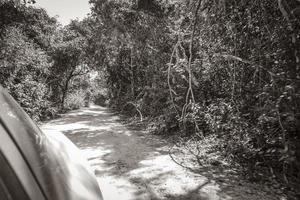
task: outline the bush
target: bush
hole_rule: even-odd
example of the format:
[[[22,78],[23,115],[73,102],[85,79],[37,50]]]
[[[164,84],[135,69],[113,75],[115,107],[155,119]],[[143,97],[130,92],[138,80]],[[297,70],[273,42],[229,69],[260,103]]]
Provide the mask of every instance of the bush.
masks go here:
[[[78,90],[80,91],[76,91],[67,95],[65,102],[64,108],[68,110],[79,109],[79,108],[84,106],[85,104],[85,92],[82,90]]]
[[[102,94],[97,94],[99,95],[94,96],[94,103],[97,105],[103,106],[107,106],[108,104],[108,100],[107,96],[106,96]]]
[[[41,49],[36,47],[23,33],[19,28],[12,27],[8,27],[4,33],[3,39],[0,42],[0,57],[4,59],[0,59],[0,82],[24,109],[34,120],[40,120],[45,112],[51,107],[49,99],[49,94],[50,92],[45,80],[49,71],[51,65],[48,61],[48,55]]]

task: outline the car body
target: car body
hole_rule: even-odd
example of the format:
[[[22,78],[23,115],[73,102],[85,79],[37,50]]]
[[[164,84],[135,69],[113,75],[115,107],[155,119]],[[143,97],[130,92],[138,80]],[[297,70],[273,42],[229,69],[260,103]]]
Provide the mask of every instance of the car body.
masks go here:
[[[3,200],[93,200],[102,200],[101,192],[96,179],[86,160],[84,159],[79,150],[74,144],[61,133],[44,134],[8,93],[0,85],[0,199]]]

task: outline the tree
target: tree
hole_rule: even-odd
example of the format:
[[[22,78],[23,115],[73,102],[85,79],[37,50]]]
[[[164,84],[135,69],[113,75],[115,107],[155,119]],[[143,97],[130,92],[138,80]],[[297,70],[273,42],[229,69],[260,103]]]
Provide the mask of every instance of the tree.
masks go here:
[[[47,52],[51,40],[51,36],[56,27],[56,21],[54,18],[50,18],[43,9],[37,9],[27,5],[32,2],[14,1],[8,1],[0,1],[0,13],[1,17],[0,24],[0,70],[0,83],[8,89],[8,90],[24,108],[26,112],[35,119],[40,119],[49,114],[51,107],[51,103],[49,100],[49,95],[50,91],[47,83],[51,62]]]
[[[89,72],[89,67],[87,62],[85,58],[85,49],[87,44],[85,34],[81,28],[78,21],[72,21],[69,25],[59,30],[52,46],[52,51],[51,55],[54,62],[53,66],[51,69],[51,80],[52,88],[55,92],[54,98],[59,97],[60,104],[63,109],[68,92],[71,86],[72,80],[75,77],[84,75]]]
[[[5,39],[1,40],[0,67],[0,82],[12,95],[16,99],[29,115],[37,119],[41,118],[47,111],[50,104],[49,99],[49,91],[46,82],[51,65],[48,61],[48,56],[42,49],[36,48],[34,44],[30,42],[26,36],[25,37],[20,29],[12,27],[8,29],[4,34]]]
[[[130,111],[155,118],[158,131],[170,134],[176,132],[196,139],[198,143],[209,141],[213,136],[215,150],[225,159],[231,158],[235,162],[239,162],[242,166],[270,171],[287,182],[294,181],[294,177],[299,177],[299,143],[299,106],[299,22],[298,17],[299,1],[268,1],[264,0],[242,1],[216,1],[196,0],[179,2],[175,1],[154,1],[121,2],[112,0],[100,1],[92,0],[93,31],[90,55],[97,64],[107,72],[108,89],[113,106],[122,110],[130,103]]]

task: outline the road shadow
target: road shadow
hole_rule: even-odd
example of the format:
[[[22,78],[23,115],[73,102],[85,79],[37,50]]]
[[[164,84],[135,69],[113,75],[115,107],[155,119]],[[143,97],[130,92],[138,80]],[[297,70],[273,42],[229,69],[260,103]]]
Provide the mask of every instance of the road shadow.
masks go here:
[[[250,184],[239,181],[239,179],[233,171],[226,171],[225,169],[204,167],[195,169],[185,167],[182,163],[172,160],[169,154],[172,145],[164,139],[159,136],[150,134],[131,126],[126,126],[120,123],[120,117],[106,108],[96,106],[75,111],[64,115],[59,119],[53,120],[47,123],[48,129],[56,129],[62,132],[74,143],[80,148],[94,170],[97,177],[106,200],[113,200],[117,199],[130,200],[200,200],[223,199],[251,199],[260,198],[263,196],[271,196],[267,193],[258,192],[256,188]],[[178,155],[177,149],[172,149],[171,153]]]

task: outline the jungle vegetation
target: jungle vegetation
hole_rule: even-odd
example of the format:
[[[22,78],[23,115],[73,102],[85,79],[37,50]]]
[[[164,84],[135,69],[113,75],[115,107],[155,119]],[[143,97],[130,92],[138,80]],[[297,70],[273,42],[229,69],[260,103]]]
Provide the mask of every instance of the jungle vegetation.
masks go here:
[[[46,11],[33,6],[34,1],[22,1],[0,0],[0,84],[8,90],[26,111],[30,115],[38,121],[54,116],[58,112],[82,106],[88,93],[92,93],[94,99],[131,116],[136,116],[146,124],[155,133],[170,136],[176,135],[196,145],[192,152],[207,164],[213,164],[217,160],[232,165],[236,165],[246,170],[249,178],[262,176],[276,179],[288,188],[299,188],[300,170],[300,0],[183,0],[90,0],[91,14],[82,21],[74,20],[66,26],[60,25],[55,18],[49,16]]]

